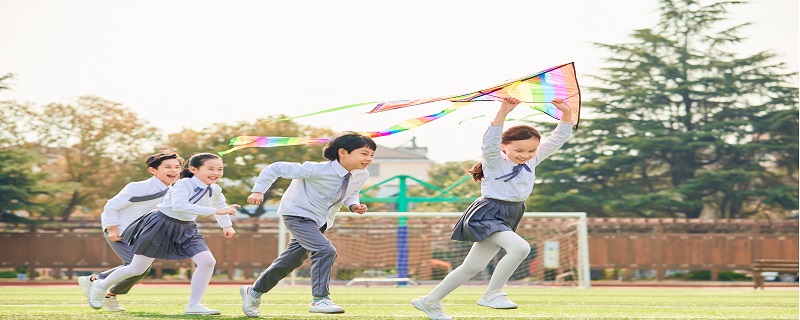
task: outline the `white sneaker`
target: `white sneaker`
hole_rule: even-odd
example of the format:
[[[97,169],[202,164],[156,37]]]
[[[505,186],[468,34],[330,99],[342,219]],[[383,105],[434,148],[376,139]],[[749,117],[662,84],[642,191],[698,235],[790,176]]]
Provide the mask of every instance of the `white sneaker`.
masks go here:
[[[104,298],[104,309],[107,311],[117,312],[121,311],[125,311],[125,308],[121,307],[119,304],[116,296],[108,296]]]
[[[491,294],[482,296],[477,302],[478,305],[484,306],[496,309],[514,309],[518,307],[518,305],[507,298],[506,294],[502,292],[498,292]]]
[[[205,306],[201,304],[196,304],[191,306],[187,306],[184,313],[186,314],[201,315],[218,315],[222,313],[218,310],[210,309]]]
[[[309,310],[310,313],[325,313],[330,314],[345,313],[344,309],[335,304],[330,298],[325,298],[311,303],[311,306]]]
[[[92,286],[92,288],[88,297],[88,302],[91,308],[95,309],[99,309],[103,307],[106,293],[105,290],[98,290],[97,286]]]
[[[260,298],[256,298],[249,294],[249,290],[250,286],[245,285],[240,287],[240,294],[242,298],[242,309],[246,316],[251,317],[259,317],[261,300]]]
[[[432,320],[451,320],[451,317],[447,316],[443,311],[442,304],[440,303],[430,304],[426,303],[425,296],[412,300],[411,303],[415,308],[426,313],[428,317]]]
[[[93,284],[91,280],[91,276],[83,276],[78,278],[78,283],[81,287],[84,295],[88,298],[92,288]]]

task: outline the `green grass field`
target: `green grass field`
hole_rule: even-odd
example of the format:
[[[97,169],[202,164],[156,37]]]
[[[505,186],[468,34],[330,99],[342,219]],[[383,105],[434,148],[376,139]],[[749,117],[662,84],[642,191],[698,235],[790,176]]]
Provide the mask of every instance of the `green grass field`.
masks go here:
[[[505,290],[511,299],[521,306],[517,310],[495,310],[478,306],[475,302],[482,292],[484,286],[466,286],[458,289],[444,300],[444,311],[455,319],[798,319],[798,288],[768,288],[764,290],[741,288],[596,288],[591,289],[510,287]],[[145,284],[137,287],[128,295],[121,297],[120,302],[128,311],[116,313],[90,309],[78,286],[58,286],[0,287],[0,319],[178,319],[207,318],[202,316],[186,316],[182,314],[189,292],[189,285],[165,285]],[[264,297],[261,309],[263,319],[428,319],[423,314],[412,307],[408,301],[428,292],[432,286],[392,287],[388,286],[370,287],[331,287],[332,298],[346,310],[346,314],[334,315],[309,314],[310,287],[278,287]],[[240,308],[238,286],[216,285],[209,287],[203,301],[206,306],[221,310],[223,315],[207,317],[246,319]]]

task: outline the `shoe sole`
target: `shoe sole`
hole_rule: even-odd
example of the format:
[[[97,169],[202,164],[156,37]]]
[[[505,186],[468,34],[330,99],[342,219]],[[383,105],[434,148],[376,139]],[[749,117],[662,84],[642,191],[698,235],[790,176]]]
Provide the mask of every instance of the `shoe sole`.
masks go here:
[[[219,315],[222,313],[220,312],[186,312],[183,314],[190,315]]]
[[[243,286],[241,287],[240,288],[240,295],[242,299],[242,305],[241,303],[242,310],[245,315],[249,317],[259,317],[259,314],[253,315],[248,313],[246,309],[245,311],[245,298],[247,286]]]
[[[481,303],[482,302],[478,301],[477,304],[481,306],[488,307],[494,309],[517,309],[518,307],[519,306],[507,307],[494,307],[490,305]]]
[[[309,313],[314,313],[331,314],[342,314],[346,312],[344,310],[340,311],[332,311],[334,312],[326,311],[315,311],[309,310]]]

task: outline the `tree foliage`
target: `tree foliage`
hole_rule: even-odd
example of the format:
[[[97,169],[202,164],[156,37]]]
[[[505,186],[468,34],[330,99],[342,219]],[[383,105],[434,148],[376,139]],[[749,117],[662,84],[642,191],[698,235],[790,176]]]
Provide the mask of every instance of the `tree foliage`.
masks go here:
[[[50,159],[47,170],[51,175],[47,182],[57,187],[47,200],[52,205],[42,214],[61,217],[64,221],[77,210],[83,207],[94,208],[102,207],[104,203],[127,183],[146,177],[146,173],[142,169],[142,155],[158,141],[159,132],[126,108],[118,103],[91,96],[84,96],[71,103],[53,103],[43,106],[37,117],[36,134],[43,153]]]
[[[741,3],[734,1],[661,0],[660,4],[661,20],[655,28],[634,31],[631,43],[597,45],[611,52],[601,76],[594,77],[604,85],[588,89],[600,97],[584,105],[586,114],[594,114],[594,119],[585,119],[573,138],[564,149],[540,165],[544,184],[537,185],[528,205],[537,210],[560,211],[585,211],[597,216],[690,217],[738,218],[765,215],[779,217],[798,206],[798,88],[790,84],[798,74],[786,71],[784,63],[774,62],[776,55],[766,50],[743,58],[731,52],[733,46],[742,41],[739,32],[746,24],[725,27],[727,8]]]

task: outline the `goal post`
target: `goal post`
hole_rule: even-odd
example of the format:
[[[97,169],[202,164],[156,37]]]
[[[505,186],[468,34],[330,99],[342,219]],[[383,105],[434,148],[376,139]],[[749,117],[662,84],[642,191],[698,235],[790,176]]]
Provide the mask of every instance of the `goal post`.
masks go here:
[[[339,212],[334,226],[325,233],[337,249],[337,258],[332,271],[332,280],[375,282],[386,282],[435,283],[462,263],[473,243],[449,240],[451,233],[462,212],[369,212],[363,215],[347,212]],[[516,232],[531,244],[531,252],[514,272],[508,283],[527,285],[554,285],[590,288],[587,221],[585,212],[527,212],[523,217]],[[501,249],[484,270],[471,279],[469,283],[488,282],[497,262],[506,253]],[[280,222],[278,248],[279,252],[283,251],[290,236],[284,225]],[[310,268],[310,259],[295,272],[296,277],[306,278]],[[398,234],[400,217],[405,217],[404,234]],[[408,278],[398,278],[398,269],[408,271]]]

